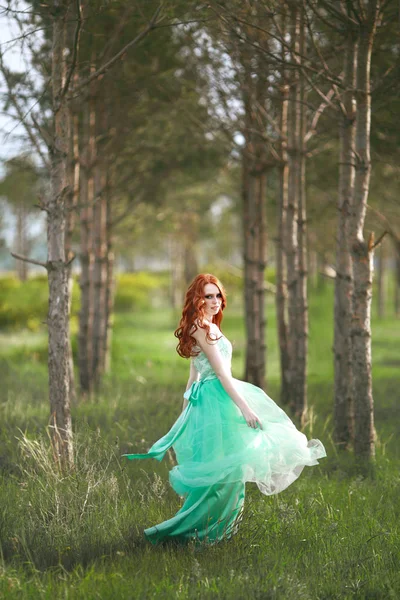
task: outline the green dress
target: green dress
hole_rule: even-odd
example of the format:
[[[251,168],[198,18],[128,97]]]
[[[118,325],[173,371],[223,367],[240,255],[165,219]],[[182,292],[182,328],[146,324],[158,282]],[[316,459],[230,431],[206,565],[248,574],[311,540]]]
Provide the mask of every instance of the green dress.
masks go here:
[[[281,408],[259,388],[249,383],[233,379],[236,389],[261,420],[263,429],[254,429],[248,426],[240,410],[223,388],[205,354],[201,353],[192,359],[200,377],[185,394],[189,404],[165,436],[155,442],[146,454],[124,454],[129,459],[155,458],[160,461],[171,446],[176,454],[177,464],[170,472],[169,477],[172,487],[185,501],[174,517],[143,531],[146,537],[153,544],[169,538],[184,542],[191,539],[211,544],[230,537],[236,531],[242,512],[245,495],[245,482],[255,482],[262,493],[266,495],[278,494],[297,479],[305,466],[318,465],[318,459],[326,457],[326,451],[321,441],[317,439],[307,440]],[[224,361],[231,367],[232,345],[223,334],[216,343]]]

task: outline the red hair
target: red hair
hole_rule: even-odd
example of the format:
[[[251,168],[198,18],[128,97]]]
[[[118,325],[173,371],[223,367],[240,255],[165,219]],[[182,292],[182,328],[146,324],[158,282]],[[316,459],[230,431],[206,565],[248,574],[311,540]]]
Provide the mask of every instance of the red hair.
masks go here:
[[[184,306],[178,328],[175,330],[174,334],[179,340],[176,350],[180,356],[187,358],[195,356],[200,352],[194,352],[193,347],[197,345],[196,340],[191,334],[199,328],[206,329],[206,340],[211,341],[214,339],[210,337],[210,326],[204,320],[205,316],[204,307],[204,288],[206,284],[213,284],[217,286],[222,296],[221,307],[217,314],[213,316],[212,320],[219,328],[223,318],[222,312],[226,306],[226,293],[220,281],[213,274],[198,274],[190,285],[186,293]]]

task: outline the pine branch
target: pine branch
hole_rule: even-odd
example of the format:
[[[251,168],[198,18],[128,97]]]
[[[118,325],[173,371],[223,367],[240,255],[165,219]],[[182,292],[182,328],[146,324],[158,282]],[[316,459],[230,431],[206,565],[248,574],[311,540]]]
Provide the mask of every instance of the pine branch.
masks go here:
[[[383,240],[385,236],[385,235],[389,233],[386,229],[379,237],[375,243],[374,243],[372,239],[372,244],[370,248],[370,250],[374,250],[376,247],[380,245]]]
[[[309,129],[304,138],[304,142],[307,143],[316,132],[318,122],[325,109],[330,105],[324,101],[320,104],[314,115]],[[334,88],[332,88],[326,96],[330,100],[334,93]]]
[[[127,44],[108,61],[88,77],[80,82],[80,83],[73,91],[74,95],[86,87],[93,81],[97,79],[112,67],[120,58],[124,56],[127,51],[141,41],[151,30],[155,29],[158,16],[161,11],[163,5],[161,3],[155,12],[146,28]]]
[[[384,215],[381,212],[370,205],[367,205],[367,208],[373,212],[379,219],[380,221],[384,223],[387,229],[387,233],[398,243],[400,243],[400,235],[392,226],[388,218]]]
[[[48,263],[44,263],[40,261],[30,258],[11,252],[10,251],[11,256],[12,256],[16,259],[32,264],[44,267],[46,269],[50,268],[49,267]]]
[[[82,16],[82,9],[81,5],[80,0],[76,0],[77,22],[74,38],[73,45],[73,50],[71,63],[66,79],[65,83],[60,96],[60,100],[62,100],[68,91],[73,73],[74,73],[76,65],[78,52],[79,48],[80,35],[83,21]]]
[[[7,86],[9,100],[14,107],[21,122],[33,146],[36,150],[41,158],[45,167],[49,169],[49,163],[48,158],[44,155],[37,138],[33,131],[31,126],[26,118],[29,111],[25,114],[24,114],[21,106],[17,99],[10,79],[9,72],[4,63],[2,54],[0,51],[0,70],[3,76]]]

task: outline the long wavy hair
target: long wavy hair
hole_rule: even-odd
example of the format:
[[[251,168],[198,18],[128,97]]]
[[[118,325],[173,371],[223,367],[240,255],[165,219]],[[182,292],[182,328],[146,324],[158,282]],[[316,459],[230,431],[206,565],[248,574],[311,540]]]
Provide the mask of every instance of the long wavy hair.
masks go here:
[[[222,300],[220,309],[217,314],[213,316],[212,320],[219,328],[223,318],[223,311],[227,305],[226,297],[226,293],[220,281],[213,274],[198,274],[190,285],[186,293],[184,306],[178,328],[174,332],[175,337],[179,340],[176,350],[180,356],[187,358],[198,355],[199,351],[192,350],[196,344],[196,340],[191,334],[200,327],[206,331],[206,340],[211,341],[214,339],[210,337],[210,326],[205,322],[204,297],[204,288],[206,284],[213,284],[217,286],[222,296]]]

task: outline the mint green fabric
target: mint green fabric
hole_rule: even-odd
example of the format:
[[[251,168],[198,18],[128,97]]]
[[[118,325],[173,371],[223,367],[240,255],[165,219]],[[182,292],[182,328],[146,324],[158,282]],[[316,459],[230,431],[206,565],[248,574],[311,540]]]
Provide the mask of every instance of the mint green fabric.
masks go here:
[[[205,354],[201,353],[192,359],[201,377],[185,394],[188,400],[188,405],[165,436],[155,442],[146,454],[130,454],[122,455],[130,459],[154,458],[161,461],[169,447],[175,451],[177,464],[170,472],[169,477],[173,489],[185,499],[183,506],[174,517],[160,524],[145,530],[145,536],[153,543],[168,539],[183,541],[191,539],[211,543],[230,537],[236,531],[242,510],[245,496],[245,482],[255,482],[262,493],[266,495],[278,494],[298,478],[305,466],[318,465],[318,459],[326,457],[326,451],[321,441],[317,439],[307,440],[281,408],[258,387],[237,379],[233,380],[238,391],[260,418],[263,428],[253,429],[248,426],[240,410],[225,391],[215,374]],[[222,358],[230,369],[232,352],[232,345],[223,335],[217,342]]]

